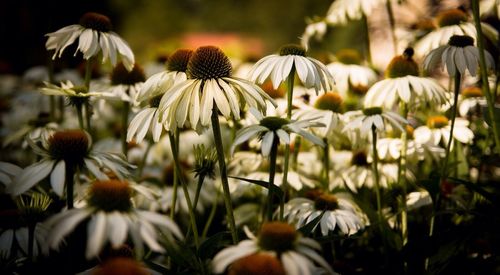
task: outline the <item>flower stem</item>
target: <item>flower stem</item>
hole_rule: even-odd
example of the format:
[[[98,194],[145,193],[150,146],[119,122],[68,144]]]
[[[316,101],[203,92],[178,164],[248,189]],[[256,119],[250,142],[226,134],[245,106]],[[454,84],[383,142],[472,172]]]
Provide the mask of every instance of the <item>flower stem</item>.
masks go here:
[[[152,146],[152,143],[150,142],[148,142],[146,149],[142,158],[139,164],[138,169],[137,177],[140,179],[142,176],[143,172],[147,159],[147,157],[149,153]],[[175,171],[174,172],[175,174]]]
[[[497,151],[500,151],[500,139],[499,130],[496,122],[494,110],[495,99],[495,95],[490,92],[489,86],[488,75],[488,71],[486,66],[485,55],[482,30],[480,19],[479,10],[479,5],[478,0],[472,0],[472,8],[475,26],[477,34],[477,45],[479,49],[479,61],[482,84],[482,89],[485,96],[487,100],[488,112],[490,119]]]
[[[128,152],[127,133],[128,119],[130,108],[130,103],[126,101],[123,101],[122,120],[121,131],[122,131],[121,135],[122,151],[125,157],[126,160]]]
[[[200,175],[198,178],[198,180],[197,187],[193,204],[193,208],[196,209],[197,209],[197,205],[202,186],[203,186],[204,179],[205,177]]]
[[[272,221],[273,209],[272,204],[273,206],[273,192],[274,182],[276,167],[277,152],[279,141],[276,135],[275,136],[272,145],[270,155],[269,179],[268,193],[267,210],[267,217],[262,220]]]
[[[388,0],[386,3],[386,10],[387,10],[390,27],[390,29],[392,40],[394,51],[394,55],[396,55],[398,50],[397,46],[398,46],[397,40],[395,32],[395,19],[393,11],[392,6],[391,0]]]
[[[377,138],[376,127],[372,125],[372,141],[373,163],[372,167],[375,179],[375,188],[376,196],[377,210],[381,232],[382,234],[382,212],[381,201],[380,186],[378,168],[378,155],[376,143],[377,143]]]
[[[203,230],[201,238],[204,239],[205,239],[212,222],[214,218],[216,213],[219,195],[219,192],[216,192],[216,196],[213,202],[212,207],[210,213]]]
[[[368,20],[366,16],[366,15],[363,14],[362,19],[363,26],[364,28],[365,42],[366,58],[369,64],[372,64],[372,58],[370,46],[370,38],[369,33]]]
[[[458,93],[459,95],[461,80],[461,74],[457,71],[454,77],[454,99],[451,111],[451,127],[450,131],[449,138],[445,151],[445,157],[443,161],[441,173],[439,183],[439,187],[447,177],[447,168],[450,152],[451,146],[453,139],[453,134],[457,109]],[[440,207],[440,194],[438,193],[436,197],[436,201],[435,201],[433,214],[430,221],[429,236],[431,239],[434,234],[436,225],[435,222],[436,218],[436,214]],[[429,263],[431,258],[426,258],[425,263],[425,270],[428,271]]]
[[[77,113],[78,120],[80,129],[85,130],[83,116],[83,112],[82,103],[77,103],[75,106]]]
[[[74,208],[74,183],[75,169],[72,164],[66,163],[65,179],[66,187],[66,192],[67,208],[70,209]]]
[[[180,173],[179,175],[176,169],[174,169],[173,178],[173,195],[171,205],[170,219],[174,219],[176,209],[177,199],[177,194],[179,179]],[[178,155],[179,154],[177,146],[173,145],[171,145],[172,154]],[[179,140],[179,132],[178,130],[174,130],[175,140]]]
[[[238,234],[237,234],[234,216],[228,181],[224,150],[222,140],[218,115],[218,108],[214,102],[211,118],[214,141],[216,147],[218,158],[218,162],[219,166],[222,185],[224,194],[224,198],[226,209],[228,222],[232,237],[233,242],[235,245],[238,241]]]
[[[327,138],[323,138],[325,145],[323,148],[323,163],[324,183],[324,187],[325,191],[328,191],[329,187],[329,181],[330,183],[329,176],[329,169],[330,165],[329,152],[329,145],[328,140]]]
[[[187,184],[182,176],[181,171],[180,163],[177,152],[177,142],[174,134],[169,131],[169,136],[171,147],[172,154],[173,154],[175,170],[178,175],[178,179],[180,182],[186,199],[189,212],[190,221],[194,239],[195,245],[198,250],[199,247],[198,232],[194,210],[192,204],[187,187]]]
[[[407,208],[406,199],[407,195],[406,176],[407,149],[408,138],[407,137],[407,132],[403,131],[401,135],[402,145],[400,156],[398,163],[398,186],[401,186],[402,190],[402,198],[401,205],[402,203],[401,220],[401,233],[403,241],[403,245],[407,244],[408,238],[408,231]],[[408,112],[408,107],[405,102],[401,102],[400,109],[402,116],[407,120]]]
[[[289,168],[290,150],[290,144],[286,144],[285,147],[284,163],[282,184],[283,188],[283,192],[284,194],[280,202],[279,219],[281,222],[284,218],[284,207],[285,199],[288,193],[288,172]],[[295,73],[296,69],[294,64],[287,78],[287,119],[291,120],[292,113],[292,109],[293,93],[295,78]]]
[[[85,68],[84,86],[85,86],[87,92],[91,91],[90,90],[90,84],[92,73],[92,62],[94,58],[91,58],[86,61]],[[85,110],[86,119],[87,125],[87,130],[90,134],[91,133],[90,114],[91,107],[89,102],[86,102],[84,106]]]

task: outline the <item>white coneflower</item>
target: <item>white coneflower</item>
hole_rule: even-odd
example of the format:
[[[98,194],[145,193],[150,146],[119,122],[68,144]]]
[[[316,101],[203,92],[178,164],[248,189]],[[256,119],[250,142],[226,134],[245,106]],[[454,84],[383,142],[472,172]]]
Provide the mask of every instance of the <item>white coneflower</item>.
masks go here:
[[[131,70],[127,70],[124,65],[124,64],[120,62],[112,70],[110,78],[110,82],[103,86],[95,89],[103,93],[104,98],[106,99],[123,101],[135,105],[137,96],[143,85],[145,80],[145,75],[143,69],[138,64],[134,64],[133,68]]]
[[[366,226],[362,219],[366,219],[360,215],[359,208],[343,194],[330,194],[319,192],[310,192],[308,198],[294,198],[285,204],[285,216],[290,223],[295,224],[297,228],[302,227],[321,215],[322,215],[320,220],[312,230],[320,229],[321,235],[327,236],[334,231],[339,231],[343,235],[353,235]]]
[[[193,52],[192,50],[180,49],[173,53],[168,59],[167,70],[156,74],[146,80],[137,96],[136,100],[138,103],[147,102],[150,104],[137,113],[130,123],[127,133],[127,141],[130,142],[134,137],[136,142],[141,143],[150,128],[152,132],[153,141],[158,142],[164,127],[159,118],[160,114],[158,109],[161,98],[167,90],[175,85],[184,81],[187,79],[186,71],[188,62]]]
[[[273,84],[274,89],[277,89],[282,82],[287,79],[290,74],[293,70],[296,70],[298,76],[303,85],[307,88],[314,88],[317,94],[319,90],[326,91],[330,91],[333,87],[333,77],[327,69],[326,66],[319,61],[310,57],[306,57],[306,50],[300,46],[291,44],[281,47],[279,54],[273,54],[260,59],[254,66],[250,72],[248,77],[252,81],[260,84],[264,83],[267,78],[270,78]]]
[[[458,107],[459,114],[463,117],[465,117],[470,113],[478,110],[481,106],[485,106],[487,102],[484,96],[480,87],[469,87],[462,89],[461,96]]]
[[[313,127],[321,127],[325,125],[315,121],[318,118],[307,119],[294,121],[290,121],[284,118],[274,117],[263,117],[256,109],[250,109],[251,113],[259,120],[259,124],[249,126],[239,130],[231,148],[231,152],[234,152],[235,147],[252,138],[258,134],[262,139],[262,146],[261,144],[262,155],[265,157],[269,156],[274,140],[277,139],[284,144],[290,144],[290,133],[295,133],[305,138],[315,144],[322,146],[324,146],[324,142],[319,138],[304,130],[304,128]]]
[[[424,56],[434,49],[446,44],[453,35],[457,35],[461,36],[466,35],[471,37],[477,40],[477,34],[473,23],[469,21],[468,15],[461,9],[453,9],[451,10],[444,11],[437,15],[436,19],[438,27],[437,29],[432,31],[420,39],[415,45],[416,54],[420,57]],[[498,32],[491,26],[485,23],[481,23],[482,30],[487,37],[493,42],[498,41]]]
[[[269,222],[262,225],[259,235],[256,238],[245,226],[245,233],[250,240],[246,240],[242,241],[236,245],[224,249],[215,256],[212,263],[214,273],[223,273],[224,271],[238,260],[246,256],[252,255],[256,253],[267,253],[272,256],[281,261],[287,274],[310,274],[315,268],[314,263],[319,264],[327,274],[333,274],[334,272],[326,261],[315,251],[321,248],[317,242],[309,238],[305,238],[290,225],[286,223],[278,222]]]
[[[402,101],[410,107],[415,107],[412,105],[424,105],[439,106],[447,102],[445,89],[433,79],[429,77],[420,77],[418,65],[412,58],[414,52],[412,48],[407,48],[401,56],[394,57],[386,69],[386,79],[380,81],[374,84],[368,91],[364,99],[364,107],[370,107],[381,106],[390,109],[396,106]]]
[[[395,113],[390,111],[384,110],[380,107],[372,107],[368,108],[364,108],[363,110],[351,111],[344,114],[346,118],[347,122],[344,127],[343,131],[349,131],[356,130],[360,132],[362,136],[368,136],[371,132],[372,128],[382,132],[386,130],[386,126],[384,120],[386,120],[393,126],[400,130],[401,132],[404,131],[403,125],[408,124],[407,120]]]
[[[128,44],[119,36],[115,32],[111,31],[112,27],[108,17],[97,13],[90,12],[83,15],[80,20],[79,24],[70,25],[62,28],[54,32],[45,35],[49,37],[46,43],[47,50],[55,50],[53,57],[54,60],[56,56],[61,57],[65,49],[72,44],[78,39],[78,45],[77,52],[80,51],[86,61],[102,52],[102,60],[103,64],[109,58],[113,67],[118,63],[118,55],[128,70],[132,70],[133,66],[135,62],[134,55]]]
[[[88,219],[87,234],[86,258],[90,259],[98,255],[106,243],[110,243],[113,248],[117,248],[124,244],[130,236],[135,250],[142,255],[144,242],[152,250],[158,252],[166,251],[158,242],[159,234],[158,230],[168,238],[176,237],[182,239],[182,234],[175,222],[166,216],[153,212],[134,209],[131,197],[132,193],[128,182],[116,180],[95,181],[89,189],[87,204],[82,208],[76,208],[64,211],[48,219],[44,224],[49,230],[49,235],[46,241],[47,248],[57,249],[64,238],[73,231],[82,222]]]
[[[350,20],[359,20],[363,16],[368,16],[372,13],[373,9],[382,4],[388,0],[337,0],[332,3],[327,13],[326,17],[326,21],[330,24],[339,24],[344,25]]]
[[[207,127],[210,123],[210,121],[214,107],[221,112],[224,117],[229,120],[233,116],[237,121],[240,117],[240,106],[245,104],[263,111],[266,106],[265,100],[274,101],[262,89],[249,81],[231,76],[232,67],[228,57],[218,48],[213,46],[205,46],[197,49],[190,58],[187,67],[187,71],[188,79],[172,87],[163,95],[159,105],[160,119],[164,124],[167,129],[178,127],[180,128],[188,126],[194,129],[201,127]]]
[[[107,179],[108,177],[101,169],[103,168],[108,169],[117,176],[121,178],[129,174],[127,169],[129,166],[124,159],[117,155],[107,153],[97,152],[91,149],[92,142],[89,134],[82,130],[66,130],[56,132],[50,136],[47,140],[42,140],[42,146],[37,145],[32,140],[28,142],[34,152],[42,158],[39,161],[23,169],[21,173],[17,175],[6,191],[13,195],[18,195],[23,193],[45,178],[50,174],[50,183],[53,190],[57,195],[62,196],[64,191],[64,187],[66,182],[70,176],[67,172],[74,173],[75,169],[81,169],[85,168],[96,177],[100,179]],[[67,194],[68,197],[73,194]]]
[[[430,142],[435,145],[440,144],[442,140],[445,145],[448,144],[450,137],[451,125],[451,121],[444,116],[440,115],[436,116],[432,116],[427,119],[427,125],[423,125],[416,128],[414,132],[415,140],[420,143],[425,143]],[[470,121],[460,118],[456,118],[454,128],[453,134],[453,138],[464,144],[471,143],[474,137],[474,133],[468,127]]]
[[[0,181],[4,186],[4,187],[9,185],[15,177],[16,176],[22,172],[22,168],[14,164],[6,162],[0,161]]]
[[[350,49],[344,49],[335,54],[336,60],[333,62],[326,65],[331,74],[335,76],[335,82],[337,91],[343,96],[346,96],[350,90],[359,91],[366,90],[374,83],[375,83],[378,77],[376,72],[369,67],[361,65],[362,63],[362,57],[356,50]]]
[[[307,50],[309,45],[309,41],[313,38],[316,40],[321,40],[326,33],[328,28],[327,24],[325,20],[318,20],[320,21],[312,22],[306,22],[308,23],[306,27],[304,32],[300,38],[301,42],[301,45]]]
[[[449,76],[455,76],[456,72],[463,76],[467,70],[472,76],[476,75],[479,63],[479,48],[473,46],[475,40],[471,37],[466,35],[454,35],[450,37],[447,45],[441,46],[431,51],[426,57],[424,61],[424,67],[427,71],[442,63],[444,69],[445,65]],[[488,69],[495,67],[495,62],[490,53],[484,50],[486,65]]]

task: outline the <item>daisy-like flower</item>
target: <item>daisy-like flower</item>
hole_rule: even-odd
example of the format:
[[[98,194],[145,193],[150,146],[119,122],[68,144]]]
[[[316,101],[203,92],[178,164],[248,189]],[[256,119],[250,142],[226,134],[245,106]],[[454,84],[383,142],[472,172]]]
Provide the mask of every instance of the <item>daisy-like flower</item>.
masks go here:
[[[33,256],[37,256],[41,251],[44,243],[47,230],[41,223],[46,217],[46,212],[52,201],[49,196],[41,193],[32,193],[27,196],[23,196],[16,199],[17,209],[4,209],[0,211],[0,256],[20,258],[32,253]],[[33,235],[33,244],[32,251],[27,251],[30,249],[29,242],[29,229],[31,226],[34,230]]]
[[[403,125],[408,124],[407,120],[395,113],[391,111],[384,110],[380,107],[371,107],[369,108],[365,108],[362,110],[351,111],[344,114],[346,118],[347,122],[344,127],[343,132],[350,131],[359,131],[362,136],[368,136],[371,132],[372,128],[382,132],[386,130],[386,125],[383,120],[386,120],[393,126],[400,130],[401,132],[404,131]]]
[[[442,140],[446,146],[448,143],[450,137],[451,125],[451,121],[443,115],[439,115],[437,116],[432,116],[427,119],[427,125],[423,125],[416,128],[414,132],[415,141],[419,143],[425,143],[430,142],[435,145],[439,145]],[[453,135],[453,139],[465,144],[471,143],[474,137],[474,133],[468,127],[470,121],[460,118],[456,118],[454,128]]]
[[[4,186],[8,186],[16,176],[22,172],[22,168],[14,164],[6,162],[0,161],[0,181]]]
[[[473,23],[469,21],[468,15],[461,9],[454,9],[441,12],[436,18],[437,29],[429,33],[416,42],[415,49],[417,56],[422,57],[429,53],[431,50],[446,44],[453,35],[457,35],[462,36],[467,35],[477,40],[477,35],[475,27]],[[498,40],[498,32],[491,26],[485,23],[481,23],[481,25],[484,35],[496,44]]]
[[[259,124],[252,125],[241,129],[237,133],[231,149],[231,155],[234,151],[235,147],[257,135],[262,139],[261,151],[263,156],[265,157],[269,156],[274,140],[276,139],[285,144],[290,144],[290,133],[294,133],[303,137],[317,145],[324,146],[324,142],[319,138],[303,129],[305,128],[312,127],[321,127],[325,125],[315,121],[318,118],[307,119],[294,121],[290,121],[284,118],[276,117],[264,117],[255,109],[249,109],[253,116],[259,120]]]
[[[365,107],[373,107],[378,106],[390,109],[396,106],[401,101],[413,107],[414,104],[437,106],[444,104],[447,100],[444,88],[433,79],[428,77],[419,77],[419,71],[417,63],[412,58],[414,52],[412,48],[407,48],[401,56],[394,57],[386,69],[386,79],[380,81],[374,84],[368,91],[363,102]]]
[[[249,79],[254,82],[261,84],[264,83],[267,78],[270,78],[273,84],[274,89],[277,89],[282,82],[287,79],[291,72],[295,71],[303,85],[307,88],[314,88],[317,94],[321,90],[326,92],[332,90],[334,81],[332,76],[324,64],[314,58],[306,57],[306,51],[302,46],[291,44],[281,47],[279,54],[273,54],[260,59],[253,67],[249,74]]]
[[[295,198],[286,203],[285,208],[285,216],[290,224],[294,224],[299,228],[310,222],[319,216],[323,215],[318,223],[313,230],[320,228],[320,231],[323,236],[328,236],[330,232],[337,231],[343,235],[351,235],[356,233],[365,227],[362,216],[360,215],[358,207],[346,197],[342,194],[329,194],[318,191],[313,191],[307,194],[307,198]]]
[[[321,40],[326,33],[328,28],[328,26],[325,20],[318,20],[320,21],[312,22],[308,22],[304,32],[300,38],[301,42],[301,45],[307,50],[309,45],[309,41],[313,38],[318,41]]]
[[[337,91],[343,96],[347,96],[347,93],[351,90],[357,91],[362,90],[366,91],[377,79],[377,75],[375,71],[368,67],[361,65],[362,61],[361,55],[356,50],[350,49],[345,49],[338,52],[335,56],[337,61],[327,64],[326,66],[330,73],[335,76],[335,82]]]
[[[287,274],[283,265],[272,253],[260,252],[261,253],[252,254],[241,258],[237,260],[232,264],[228,270],[227,275],[251,274],[256,274],[279,275],[283,275]]]
[[[112,27],[110,19],[106,16],[96,13],[90,12],[83,15],[80,19],[79,24],[75,24],[64,27],[54,32],[45,35],[49,37],[46,43],[46,50],[55,50],[53,58],[60,57],[66,48],[72,44],[78,39],[78,47],[75,53],[79,51],[83,54],[84,59],[88,60],[102,52],[102,60],[103,64],[109,58],[113,66],[117,65],[118,56],[128,70],[132,70],[135,62],[134,55],[128,44],[119,36],[115,32],[111,31]]]
[[[81,223],[88,220],[87,235],[86,258],[90,259],[98,255],[106,243],[110,243],[113,249],[123,245],[129,237],[134,245],[134,249],[141,255],[143,251],[143,242],[154,252],[162,252],[166,250],[158,243],[159,231],[170,239],[174,236],[181,239],[182,234],[176,223],[166,216],[153,212],[135,209],[131,199],[132,191],[128,182],[117,180],[109,180],[105,181],[95,181],[88,190],[87,206],[64,211],[49,218],[44,224],[50,231],[46,241],[48,248],[57,249],[64,238],[69,234]]]
[[[136,98],[145,80],[145,75],[143,69],[138,64],[134,64],[133,68],[131,70],[127,70],[124,65],[124,64],[120,62],[112,70],[110,78],[110,82],[103,86],[95,89],[103,93],[105,99],[118,100],[125,102],[128,102],[135,105]]]
[[[431,51],[426,57],[424,61],[424,67],[427,71],[433,68],[438,64],[443,63],[443,69],[445,64],[449,76],[455,76],[456,72],[459,72],[463,76],[467,70],[470,74],[475,77],[478,70],[479,58],[479,48],[473,46],[475,40],[471,37],[466,35],[454,35],[449,38],[448,44],[437,48]],[[495,62],[490,53],[484,50],[486,61],[486,65],[488,69],[494,68]]]
[[[6,191],[15,196],[23,193],[45,178],[50,174],[50,183],[53,190],[59,196],[63,195],[67,172],[77,169],[81,170],[84,168],[88,169],[91,173],[99,179],[108,179],[108,176],[100,169],[104,168],[107,169],[117,176],[121,178],[129,174],[127,169],[130,165],[118,155],[108,153],[98,152],[91,149],[92,144],[90,135],[86,132],[82,130],[66,130],[56,132],[47,139],[43,139],[41,146],[29,140],[29,144],[33,151],[42,158],[39,161],[23,169],[21,173],[17,175]]]
[[[249,81],[231,76],[232,67],[228,57],[218,48],[213,46],[205,46],[197,49],[189,59],[186,72],[189,79],[174,86],[166,92],[162,97],[158,108],[160,112],[160,118],[167,130],[176,127],[182,128],[189,125],[192,129],[196,129],[209,126],[213,110],[219,110],[228,121],[232,116],[236,120],[240,120],[240,107],[245,102],[251,107],[261,110],[265,110],[266,106],[265,99],[274,102],[272,98],[268,95],[259,87]]]
[[[329,274],[334,273],[329,264],[314,250],[320,250],[321,248],[317,242],[311,239],[302,237],[300,233],[295,230],[294,227],[286,223],[278,222],[269,222],[262,225],[258,237],[254,236],[245,226],[245,232],[249,240],[242,241],[236,245],[224,249],[215,256],[212,263],[212,271],[215,273],[223,273],[229,267],[229,271],[236,262],[236,261],[250,255],[265,253],[272,256],[281,262],[287,274],[311,274],[315,268],[314,262],[318,264]]]
[[[137,103],[148,102],[150,106],[147,106],[137,113],[130,123],[127,133],[127,142],[131,141],[135,138],[136,142],[140,143],[147,134],[148,129],[152,130],[153,141],[157,142],[159,141],[163,130],[163,126],[159,118],[159,113],[158,109],[161,98],[167,90],[177,84],[187,80],[186,72],[189,59],[194,51],[181,48],[175,52],[168,58],[167,65],[167,70],[162,72],[155,74],[146,80],[136,98]]]
[[[363,15],[368,16],[372,13],[373,9],[382,4],[388,0],[338,0],[333,2],[328,11],[326,17],[326,21],[330,24],[338,25],[336,24],[344,25],[350,20],[359,20]]]
[[[473,112],[483,105],[486,105],[486,100],[482,92],[481,88],[477,87],[469,87],[462,89],[461,98],[459,101],[458,109],[459,113],[462,117],[466,117],[470,112]]]

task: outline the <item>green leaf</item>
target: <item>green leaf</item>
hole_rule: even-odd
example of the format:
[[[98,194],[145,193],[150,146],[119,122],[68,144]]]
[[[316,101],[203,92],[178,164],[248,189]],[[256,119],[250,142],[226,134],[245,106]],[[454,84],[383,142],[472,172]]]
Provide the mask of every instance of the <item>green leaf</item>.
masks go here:
[[[449,178],[454,182],[460,184],[462,184],[470,190],[479,194],[485,198],[493,203],[497,202],[500,199],[498,195],[489,192],[485,190],[482,186],[475,184],[471,182],[456,178]]]
[[[319,223],[325,212],[324,210],[320,215],[312,220],[311,221],[300,228],[298,229],[302,234],[307,235],[311,234],[311,233],[314,229],[318,223]]]
[[[269,183],[265,181],[250,179],[240,177],[232,176],[228,176],[228,177],[236,179],[241,180],[255,184],[265,188],[268,188]],[[280,200],[283,198],[283,191],[278,186],[274,185],[273,184],[272,188],[274,195],[278,196]]]

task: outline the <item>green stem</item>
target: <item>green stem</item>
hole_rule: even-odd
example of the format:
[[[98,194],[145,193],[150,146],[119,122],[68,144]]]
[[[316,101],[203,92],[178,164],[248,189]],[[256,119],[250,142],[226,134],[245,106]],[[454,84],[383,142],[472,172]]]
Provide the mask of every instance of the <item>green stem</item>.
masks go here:
[[[392,6],[391,0],[387,0],[386,3],[386,8],[390,25],[390,29],[392,40],[394,51],[394,55],[396,55],[398,50],[397,45],[398,47],[395,31],[395,20],[393,11]]]
[[[128,149],[127,137],[128,119],[130,108],[130,103],[126,101],[123,101],[122,120],[122,131],[121,135],[122,151],[125,157],[125,159],[127,159]]]
[[[174,219],[176,209],[177,199],[177,192],[178,188],[179,178],[181,175],[174,168],[173,179],[173,195],[171,205],[170,219]],[[171,145],[171,149],[173,154],[176,154],[177,157],[179,153],[178,149],[175,145]],[[175,140],[179,140],[179,132],[178,128],[177,130],[174,129]]]
[[[285,149],[283,174],[282,186],[284,194],[280,202],[279,219],[282,221],[284,218],[284,205],[286,197],[288,193],[289,186],[288,185],[288,172],[289,168],[290,150],[290,144],[285,144]],[[295,73],[296,69],[293,65],[287,78],[287,119],[291,120],[292,113],[292,109],[293,93],[295,78]]]
[[[235,245],[238,241],[238,236],[236,228],[234,216],[232,203],[230,194],[229,185],[227,174],[227,170],[225,161],[225,157],[220,127],[218,115],[218,110],[217,106],[214,102],[211,118],[214,141],[216,147],[218,158],[218,162],[219,166],[222,185],[224,194],[224,198],[226,209],[229,228],[231,232],[233,242]]]
[[[479,60],[480,70],[482,82],[482,90],[487,100],[488,112],[490,119],[497,151],[500,151],[500,141],[499,130],[496,122],[494,109],[495,101],[495,95],[490,93],[488,77],[488,72],[485,59],[485,53],[483,41],[483,37],[482,28],[480,20],[479,9],[479,5],[478,0],[472,0],[472,8],[475,26],[477,34],[477,43],[479,50]]]
[[[34,237],[36,225],[36,223],[31,222],[28,226],[28,261],[32,263],[34,262],[33,254],[34,246]]]
[[[369,64],[372,64],[372,58],[370,46],[370,41],[369,32],[368,21],[367,17],[363,14],[362,19],[363,26],[364,28],[365,42],[366,58]]]
[[[199,197],[204,180],[204,176],[199,175],[198,180],[197,187],[193,204],[193,208],[196,209],[197,209],[197,205],[199,198]]]
[[[66,162],[65,180],[66,186],[66,192],[67,208],[70,209],[74,208],[74,182],[75,170],[72,164]]]
[[[460,91],[461,78],[461,74],[457,71],[454,77],[454,99],[451,111],[451,126],[448,143],[445,149],[445,157],[443,161],[441,173],[439,183],[439,187],[447,177],[447,168],[450,152],[451,146],[453,139],[453,134],[457,109],[458,95]],[[436,197],[433,214],[430,221],[429,236],[431,238],[433,237],[435,230],[436,214],[440,207],[440,194],[438,193]],[[425,270],[428,271],[429,263],[431,258],[426,258],[425,263]]]
[[[382,234],[382,219],[383,217],[382,212],[381,201],[380,186],[378,168],[378,155],[376,143],[377,143],[377,138],[376,127],[372,125],[372,141],[373,159],[373,163],[372,167],[375,179],[375,190],[376,194],[377,212],[379,217],[379,223],[381,232]]]
[[[169,136],[171,147],[172,154],[173,154],[175,170],[178,175],[178,179],[180,182],[186,199],[189,212],[190,221],[196,248],[197,249],[199,248],[198,231],[197,227],[195,214],[189,194],[187,184],[182,176],[180,163],[177,152],[177,142],[174,134],[169,132]]]
[[[213,202],[211,210],[208,218],[203,230],[202,235],[202,239],[205,239],[207,235],[209,229],[214,218],[216,213],[219,195],[219,192],[216,192],[216,196]]]
[[[406,180],[407,146],[408,141],[407,136],[407,132],[403,131],[401,135],[402,143],[402,148],[400,153],[400,157],[398,163],[398,186],[401,186],[402,190],[402,198],[401,205],[402,203],[401,220],[401,233],[403,241],[403,245],[407,244],[408,238],[408,231],[407,210],[407,206],[406,202],[407,192]],[[407,120],[408,112],[408,107],[405,102],[401,102],[400,109],[402,116]]]
[[[85,66],[85,68],[84,85],[88,93],[90,90],[90,84],[92,73],[92,62],[95,58],[90,58],[86,61]],[[84,106],[85,110],[87,129],[88,132],[91,133],[90,115],[91,107],[89,102],[86,102]]]
[[[77,113],[78,120],[80,129],[85,130],[83,116],[83,112],[82,103],[77,103],[75,106]]]
[[[272,221],[273,209],[273,191],[275,174],[276,170],[276,166],[277,152],[279,141],[278,137],[275,135],[272,145],[270,155],[269,179],[268,193],[267,208],[267,217],[262,220]]]
[[[295,138],[294,145],[294,149],[292,157],[292,169],[296,171],[297,171],[298,163],[298,155],[300,151],[301,143],[302,138],[301,137],[297,135]]]
[[[139,164],[138,169],[137,177],[139,180],[142,176],[143,172],[147,159],[147,157],[149,153],[152,146],[152,143],[150,142],[149,141],[143,156]],[[175,174],[175,171],[174,172]]]
[[[323,149],[323,163],[324,183],[324,191],[328,191],[329,189],[329,182],[330,184],[329,175],[330,160],[329,157],[329,145],[328,140],[327,138],[323,138],[325,145]]]

